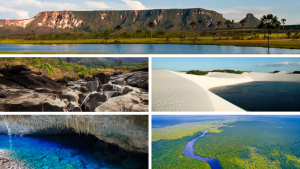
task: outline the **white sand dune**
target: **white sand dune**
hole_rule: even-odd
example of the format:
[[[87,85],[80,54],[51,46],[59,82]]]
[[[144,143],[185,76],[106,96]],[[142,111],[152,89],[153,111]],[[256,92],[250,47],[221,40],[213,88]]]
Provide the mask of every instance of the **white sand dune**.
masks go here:
[[[152,70],[152,110],[155,111],[214,111],[223,112],[227,111],[236,112],[236,111],[240,112],[245,111],[238,107],[216,95],[209,91],[208,89],[214,87],[248,82],[257,81],[275,81],[296,82],[300,82],[300,75],[286,72],[282,72],[274,74],[272,73],[244,73],[241,75],[237,74],[223,73],[211,72],[205,76],[192,75],[188,74],[175,72],[164,70]]]

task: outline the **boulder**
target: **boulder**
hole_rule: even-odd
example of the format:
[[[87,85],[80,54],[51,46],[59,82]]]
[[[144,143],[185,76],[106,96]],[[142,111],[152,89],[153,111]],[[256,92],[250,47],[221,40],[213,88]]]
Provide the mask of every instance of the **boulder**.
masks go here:
[[[84,111],[94,111],[96,107],[97,107],[103,103],[104,102],[108,100],[107,95],[104,94],[100,92],[94,92],[90,94],[86,100],[83,106],[84,107]]]
[[[6,76],[9,76],[18,74],[22,71],[31,71],[31,69],[30,69],[25,65],[18,65],[16,66],[7,66],[6,68],[0,69],[0,73]]]
[[[108,83],[110,79],[110,75],[107,75],[103,73],[99,73],[101,74],[94,75],[92,79],[95,79],[95,76],[100,82],[100,84],[107,84]]]
[[[77,106],[78,104],[79,97],[78,94],[77,94],[74,92],[66,92],[62,94],[59,96],[59,99],[67,99],[70,103],[71,101],[74,102]]]
[[[67,108],[68,111],[72,111],[75,107],[76,106],[75,102],[71,101],[67,104],[66,110]]]
[[[117,97],[115,97],[111,98],[99,106],[94,110],[97,112],[147,112],[148,110],[148,94],[141,94],[133,93],[129,93],[129,94]]]
[[[99,85],[98,81],[89,81],[86,86],[86,87],[89,91],[90,92],[97,91],[99,86]]]
[[[53,90],[67,90],[67,88],[66,87],[59,84],[55,82],[55,81],[48,77],[43,75],[44,76],[37,76],[30,74],[26,74],[24,75],[14,75],[10,77],[10,81],[11,80],[25,87],[30,89],[43,88],[47,88]]]

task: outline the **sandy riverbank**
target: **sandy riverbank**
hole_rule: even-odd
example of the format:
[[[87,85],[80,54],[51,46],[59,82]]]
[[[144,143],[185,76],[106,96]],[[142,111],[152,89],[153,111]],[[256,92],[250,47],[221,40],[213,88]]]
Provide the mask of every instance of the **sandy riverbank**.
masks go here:
[[[165,70],[152,70],[152,110],[155,111],[218,111],[222,112],[226,111],[237,112],[245,111],[238,107],[216,95],[208,90],[210,88],[227,85],[250,82],[255,81],[275,81],[296,82],[300,82],[300,75],[283,72],[275,74],[271,73],[258,73],[254,72],[250,73],[243,73],[242,75],[236,74],[224,73],[210,72],[208,75],[202,76],[193,75]],[[201,91],[200,93],[192,91]]]

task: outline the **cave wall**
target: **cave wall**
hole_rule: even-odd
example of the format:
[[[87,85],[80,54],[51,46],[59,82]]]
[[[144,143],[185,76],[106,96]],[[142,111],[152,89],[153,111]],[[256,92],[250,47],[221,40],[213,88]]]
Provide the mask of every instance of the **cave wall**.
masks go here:
[[[81,134],[90,134],[94,135],[101,140],[113,144],[115,144],[127,150],[139,152],[148,153],[148,115],[0,115],[0,134],[22,135],[35,134],[62,134],[70,132],[74,132]],[[10,130],[10,134],[8,132],[7,124]]]

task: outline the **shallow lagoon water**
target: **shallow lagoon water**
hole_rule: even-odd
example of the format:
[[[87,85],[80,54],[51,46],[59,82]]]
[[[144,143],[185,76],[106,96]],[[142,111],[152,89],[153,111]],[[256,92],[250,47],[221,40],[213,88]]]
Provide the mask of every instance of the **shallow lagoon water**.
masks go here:
[[[0,46],[0,51],[21,52],[69,52],[88,53],[86,52],[95,53],[147,53],[170,54],[230,54],[240,54],[245,53],[252,54],[250,53],[259,54],[267,54],[267,47],[245,47],[235,46],[213,45],[200,45],[178,44],[73,44],[51,45],[15,45],[5,44]],[[274,48],[270,48],[270,54],[285,54],[300,53],[300,49],[288,49]]]
[[[232,85],[217,87],[209,89],[212,92],[217,95],[241,108],[245,109],[247,111],[300,111],[300,106],[299,102],[300,98],[300,83],[290,82],[247,82],[249,83],[244,83]]]
[[[69,169],[89,169],[112,168],[132,168],[133,166],[136,168],[148,168],[148,156],[135,153],[128,152],[116,146],[98,140],[93,136],[87,136],[74,134],[56,135],[36,135],[19,137],[21,136],[11,136],[2,134],[0,137],[0,149],[9,150],[12,152],[11,157],[12,158],[20,162],[30,169],[64,169],[68,166]]]

